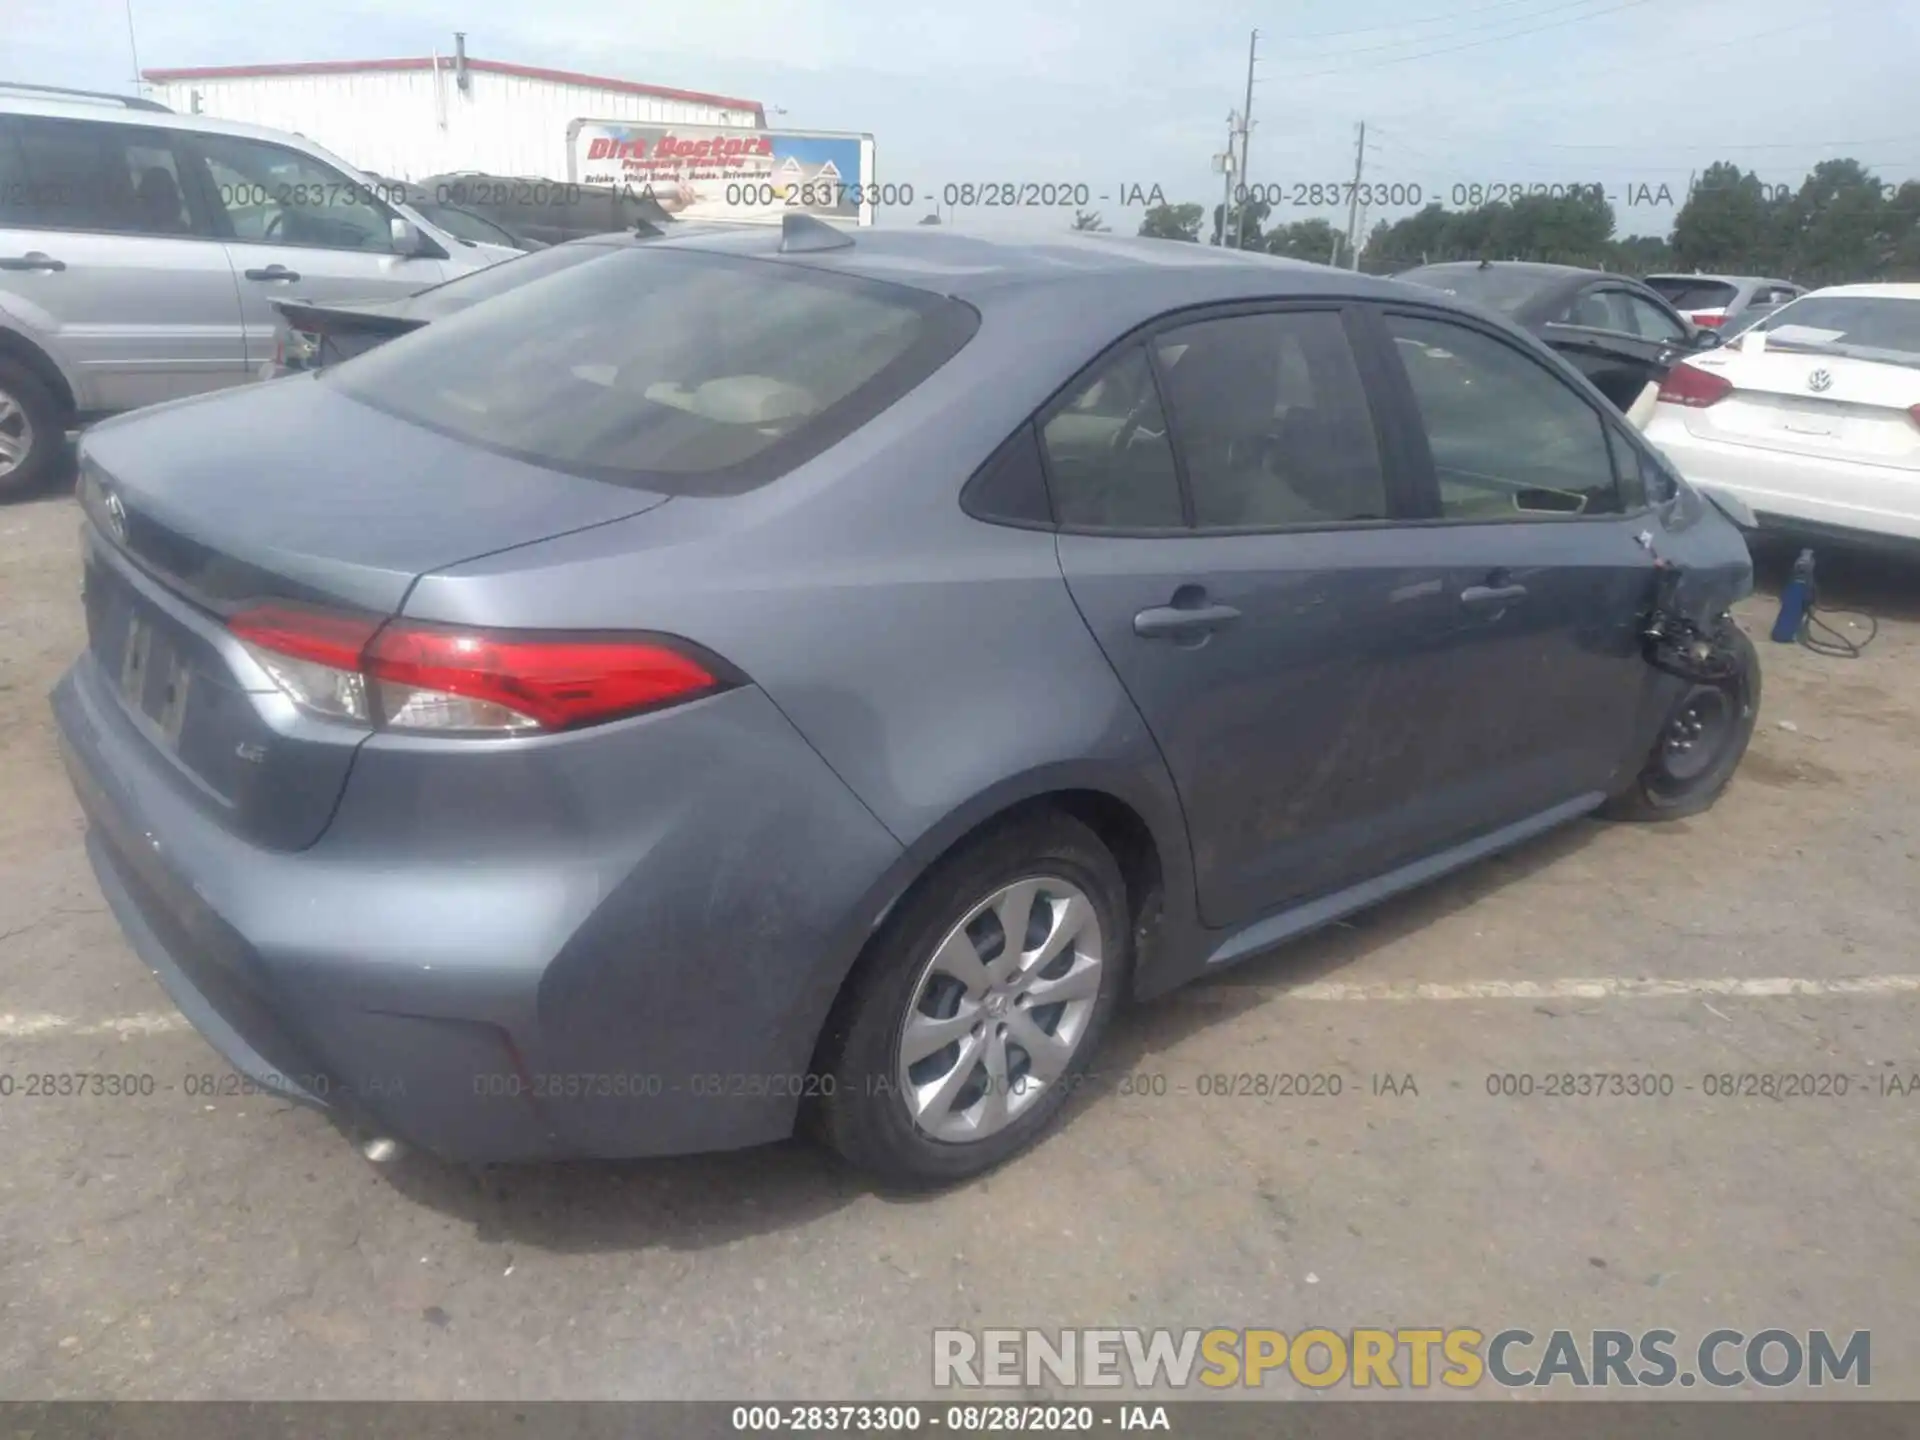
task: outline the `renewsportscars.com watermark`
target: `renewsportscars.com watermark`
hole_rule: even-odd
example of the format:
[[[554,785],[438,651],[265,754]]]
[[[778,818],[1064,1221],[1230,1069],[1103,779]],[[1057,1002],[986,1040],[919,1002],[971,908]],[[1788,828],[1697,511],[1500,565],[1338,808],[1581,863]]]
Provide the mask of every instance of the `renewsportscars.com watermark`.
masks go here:
[[[1254,1388],[1288,1379],[1309,1388],[1537,1388],[1562,1384],[1575,1388],[1706,1387],[1871,1385],[1871,1332],[1862,1330],[1837,1338],[1825,1331],[1715,1329],[1687,1348],[1671,1330],[1556,1330],[1541,1335],[1522,1329],[1358,1327],[1344,1332],[1315,1327],[1291,1334],[1273,1329],[945,1329],[933,1331],[933,1384],[942,1389],[1037,1387],[1132,1387],[1138,1390]]]

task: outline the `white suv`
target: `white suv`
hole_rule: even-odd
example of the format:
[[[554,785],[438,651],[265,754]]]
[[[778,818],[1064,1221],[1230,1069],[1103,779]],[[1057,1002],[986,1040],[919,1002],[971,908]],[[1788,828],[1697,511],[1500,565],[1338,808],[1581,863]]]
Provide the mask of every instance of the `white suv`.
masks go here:
[[[377,300],[398,297],[520,252],[453,237],[401,202],[397,186],[368,179],[338,157],[294,134],[180,113],[148,100],[0,84],[0,498],[25,493],[48,473],[69,429],[92,418],[248,381],[265,373],[274,361],[277,298]]]

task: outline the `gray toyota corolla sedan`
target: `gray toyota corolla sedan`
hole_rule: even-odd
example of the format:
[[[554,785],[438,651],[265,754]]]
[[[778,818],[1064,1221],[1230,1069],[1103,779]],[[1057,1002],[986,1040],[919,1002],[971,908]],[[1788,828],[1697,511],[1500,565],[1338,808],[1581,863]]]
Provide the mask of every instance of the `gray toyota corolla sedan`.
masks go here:
[[[780,228],[630,242],[324,372],[166,405],[98,426],[81,447],[88,646],[53,697],[100,884],[132,945],[211,1044],[258,1085],[327,1110],[376,1154],[407,1144],[464,1161],[651,1155],[753,1145],[806,1126],[854,1162],[900,1182],[965,1178],[1032,1143],[1075,1087],[1098,1081],[1097,1044],[1115,1006],[1205,975],[1376,900],[1594,811],[1650,820],[1702,810],[1728,782],[1755,722],[1759,669],[1726,608],[1751,585],[1736,505],[1690,489],[1564,361],[1499,319],[1432,290],[1241,252],[1098,236],[1003,244],[927,229],[846,232],[803,220]]]

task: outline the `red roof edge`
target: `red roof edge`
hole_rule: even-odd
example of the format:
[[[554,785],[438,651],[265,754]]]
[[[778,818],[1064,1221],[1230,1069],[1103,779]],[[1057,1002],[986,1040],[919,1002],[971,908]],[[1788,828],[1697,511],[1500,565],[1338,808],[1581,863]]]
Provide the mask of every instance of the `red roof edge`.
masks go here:
[[[698,91],[680,89],[556,69],[469,58],[466,65],[472,70],[563,84],[578,85],[753,112],[757,123],[764,128],[765,116],[762,102]],[[141,71],[143,79],[157,83],[203,79],[256,78],[361,72],[431,70],[435,64],[432,56],[360,60],[301,62],[252,65],[148,69]],[[440,57],[441,68],[452,69],[453,57]]]

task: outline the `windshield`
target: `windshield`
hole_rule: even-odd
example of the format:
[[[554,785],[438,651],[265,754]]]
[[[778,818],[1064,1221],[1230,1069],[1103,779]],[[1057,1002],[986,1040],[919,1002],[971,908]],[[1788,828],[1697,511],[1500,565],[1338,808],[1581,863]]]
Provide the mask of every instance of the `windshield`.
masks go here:
[[[1684,311],[1705,310],[1725,307],[1737,297],[1739,288],[1729,283],[1688,276],[1650,276],[1645,282],[1677,309]]]
[[[1834,352],[1871,351],[1908,355],[1920,360],[1920,299],[1850,296],[1815,296],[1799,299],[1771,313],[1751,328],[1766,334],[1769,347],[1830,350]]]
[[[1483,269],[1475,267],[1431,266],[1405,272],[1396,278],[1428,286],[1506,313],[1516,312],[1536,297],[1557,278],[1533,271],[1493,266]]]
[[[330,371],[334,382],[369,404],[448,435],[544,465],[668,492],[733,493],[775,477],[865,423],[951,356],[975,329],[973,310],[939,295],[794,266],[641,246],[599,249],[604,258],[546,275]],[[496,267],[501,271],[550,262],[557,248]]]

